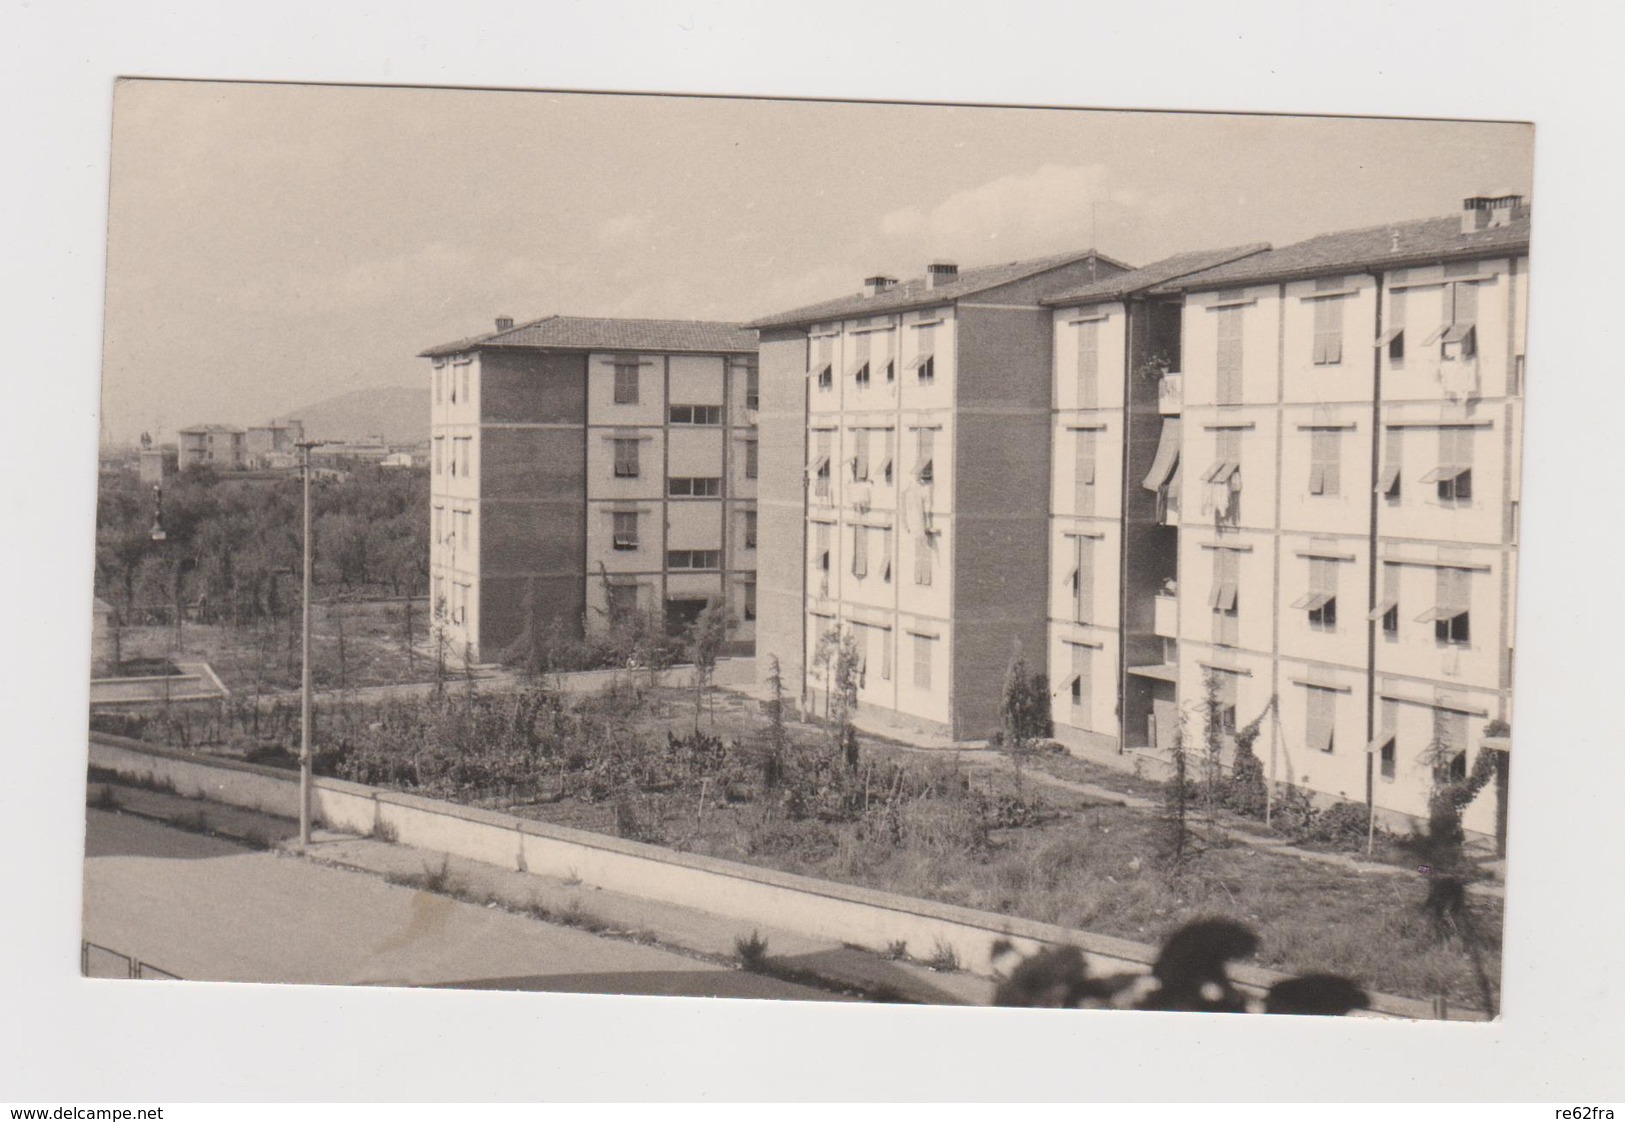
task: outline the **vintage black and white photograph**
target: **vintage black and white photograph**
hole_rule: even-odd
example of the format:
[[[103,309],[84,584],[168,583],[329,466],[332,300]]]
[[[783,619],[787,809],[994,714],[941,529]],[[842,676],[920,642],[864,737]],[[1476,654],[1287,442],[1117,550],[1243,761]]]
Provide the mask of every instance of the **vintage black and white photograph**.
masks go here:
[[[86,977],[1486,1021],[1500,1016],[1501,958],[1516,699],[1516,626],[1535,128],[1518,123],[153,80],[120,81],[114,96],[80,965]]]

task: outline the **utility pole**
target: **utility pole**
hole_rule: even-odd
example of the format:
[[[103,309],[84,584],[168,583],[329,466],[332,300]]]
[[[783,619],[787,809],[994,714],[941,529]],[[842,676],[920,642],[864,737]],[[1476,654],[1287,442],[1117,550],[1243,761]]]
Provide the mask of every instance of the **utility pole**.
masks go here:
[[[303,563],[302,629],[300,783],[299,836],[301,848],[309,848],[311,832],[311,792],[313,771],[311,737],[311,639],[313,566],[310,450],[324,441],[307,441],[296,444],[302,451],[301,467],[303,482],[303,532],[302,541]]]

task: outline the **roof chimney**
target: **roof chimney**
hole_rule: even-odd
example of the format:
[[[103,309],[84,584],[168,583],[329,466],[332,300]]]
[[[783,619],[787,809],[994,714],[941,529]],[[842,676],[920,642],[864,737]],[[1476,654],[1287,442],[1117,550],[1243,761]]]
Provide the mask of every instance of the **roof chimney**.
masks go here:
[[[1521,195],[1505,192],[1466,197],[1463,201],[1462,222],[1462,234],[1469,234],[1488,229],[1510,225],[1513,221],[1523,218],[1526,213],[1525,199]]]
[[[889,289],[897,284],[896,278],[876,275],[865,279],[865,295],[871,297]]]
[[[957,278],[958,272],[958,264],[943,262],[936,262],[927,266],[927,277],[928,287],[934,289],[951,282]]]
[[[495,326],[497,331],[506,331],[511,330],[514,326],[514,318],[507,316],[500,316],[495,319]]]

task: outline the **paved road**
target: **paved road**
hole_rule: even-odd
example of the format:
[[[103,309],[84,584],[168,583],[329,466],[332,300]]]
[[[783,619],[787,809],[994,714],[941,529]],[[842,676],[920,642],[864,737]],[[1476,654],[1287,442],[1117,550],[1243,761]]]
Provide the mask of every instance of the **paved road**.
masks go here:
[[[182,831],[131,815],[88,810],[83,938],[190,980],[444,986],[631,994],[832,999],[829,993],[725,968],[660,949],[604,937],[395,885],[364,874],[335,869]]]

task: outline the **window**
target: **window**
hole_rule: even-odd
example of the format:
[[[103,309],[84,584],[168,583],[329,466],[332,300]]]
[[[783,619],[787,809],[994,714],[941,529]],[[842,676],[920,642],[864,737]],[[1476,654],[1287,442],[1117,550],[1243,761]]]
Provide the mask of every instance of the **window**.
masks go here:
[[[885,483],[890,484],[893,480],[894,443],[895,437],[894,430],[888,428],[883,431],[883,460],[880,474]]]
[[[934,346],[935,324],[925,324],[915,327],[916,356],[910,365],[916,373],[918,382],[922,384],[934,384]]]
[[[1318,366],[1341,364],[1342,356],[1342,340],[1344,311],[1342,298],[1338,296],[1329,296],[1312,301],[1314,310],[1313,363]],[[1343,287],[1344,277],[1319,278],[1316,283],[1318,290],[1339,289]]]
[[[613,400],[616,405],[639,404],[639,388],[640,366],[636,361],[614,363],[614,389]]]
[[[1402,489],[1401,480],[1403,457],[1403,428],[1391,427],[1385,430],[1384,463],[1376,490],[1378,494],[1384,496],[1391,505],[1400,501]]]
[[[1433,731],[1429,754],[1436,775],[1458,781],[1466,778],[1467,713],[1437,707],[1433,711]]]
[[[1417,616],[1418,622],[1433,622],[1435,627],[1435,641],[1440,645],[1465,647],[1470,645],[1470,571],[1463,569],[1441,567],[1436,570],[1435,606]]]
[[[672,550],[667,552],[667,568],[672,570],[687,569],[719,569],[721,555],[719,550]]]
[[[831,525],[827,523],[817,523],[815,533],[814,565],[819,570],[826,573],[830,571],[830,547]]]
[[[914,472],[916,479],[922,484],[930,484],[934,482],[934,440],[935,430],[928,428],[917,429],[917,454]]]
[[[1237,645],[1239,633],[1239,552],[1228,549],[1215,549],[1213,582],[1210,597],[1210,606],[1214,614],[1214,642],[1227,645]]]
[[[466,478],[470,475],[470,464],[472,441],[472,437],[456,437],[455,448],[457,459],[456,474]]]
[[[1335,711],[1336,691],[1312,686],[1306,689],[1306,743],[1310,750],[1330,754],[1334,751],[1335,729]]]
[[[883,583],[890,583],[892,579],[892,531],[890,527],[882,527],[880,531],[881,541],[881,575]]]
[[[754,440],[747,440],[745,444],[745,478],[753,480],[759,477],[758,441]]]
[[[669,409],[669,423],[676,425],[721,425],[723,417],[722,405],[672,405]]]
[[[915,551],[914,582],[917,586],[928,587],[933,584],[934,572],[935,535],[927,530],[914,535]]]
[[[924,635],[913,634],[913,684],[916,689],[927,691],[931,690],[932,674],[932,638]]]
[[[1075,432],[1076,445],[1075,514],[1088,515],[1095,513],[1096,477],[1096,467],[1098,436],[1097,431],[1080,429]]]
[[[885,379],[888,385],[895,383],[896,375],[896,362],[895,358],[889,358],[885,365]]]
[[[1448,360],[1464,360],[1476,357],[1477,286],[1475,282],[1460,281],[1449,284],[1447,294],[1448,326],[1441,338],[1441,358]],[[1446,277],[1470,276],[1478,270],[1475,262],[1446,264],[1444,271]]]
[[[1379,761],[1379,774],[1384,781],[1391,781],[1395,778],[1397,770],[1397,713],[1398,703],[1388,698],[1381,701],[1381,730],[1377,738],[1377,749]]]
[[[614,438],[613,442],[614,462],[614,476],[620,478],[636,478],[640,474],[639,451],[639,440],[635,438]]]
[[[1465,426],[1446,426],[1440,428],[1439,466],[1423,477],[1423,482],[1436,484],[1438,502],[1442,504],[1470,504],[1472,497],[1472,463],[1473,429]]]
[[[437,545],[443,541],[443,524],[444,508],[436,505],[433,509],[432,524],[432,539]]]
[[[470,386],[470,368],[471,364],[465,363],[461,368],[461,398],[465,403],[471,401]]]
[[[1514,355],[1512,378],[1509,393],[1514,396],[1522,394],[1525,374],[1525,355]]]
[[[757,548],[757,511],[747,509],[744,513],[744,549],[753,550]]]
[[[434,401],[436,405],[443,404],[443,396],[444,360],[438,359],[434,361],[433,382]]]
[[[860,525],[853,527],[853,545],[852,572],[855,578],[862,580],[868,573],[868,542],[869,528]]]
[[[1368,615],[1368,619],[1379,621],[1384,638],[1389,642],[1397,641],[1399,634],[1399,590],[1400,570],[1399,566],[1386,562],[1383,566],[1383,589],[1382,598],[1376,606]]]
[[[1340,465],[1341,435],[1338,429],[1321,428],[1311,430],[1311,467],[1308,488],[1310,494],[1331,497],[1340,494]]]
[[[821,392],[828,392],[833,388],[832,363],[824,362],[813,371],[813,375],[817,388]]]
[[[858,429],[853,432],[854,454],[852,462],[852,476],[854,481],[867,482],[870,477],[870,431],[866,429]]]
[[[816,497],[825,498],[830,497],[831,470],[830,461],[833,439],[833,434],[826,430],[821,430],[816,433],[815,447],[816,455],[812,466],[813,490]]]
[[[435,437],[433,445],[433,473],[437,475],[444,473],[444,437]]]
[[[638,530],[638,516],[636,512],[623,512],[617,511],[612,513],[613,525],[612,542],[614,550],[623,551],[636,551],[639,545]]]
[[[1074,539],[1074,565],[1069,579],[1072,602],[1072,617],[1075,621],[1086,623],[1093,622],[1094,596],[1095,540],[1078,534]]]
[[[1217,376],[1216,399],[1219,404],[1232,404],[1241,402],[1243,382],[1242,370],[1243,352],[1243,307],[1220,307],[1216,312],[1217,320]]]
[[[1226,737],[1233,737],[1237,727],[1237,710],[1239,702],[1239,673],[1218,668],[1210,668],[1215,690],[1211,719],[1218,733]]]
[[[1216,525],[1239,526],[1241,495],[1241,429],[1220,429],[1215,432],[1216,457],[1212,465],[1201,477],[1203,482],[1208,485],[1207,508],[1214,516]]]
[[[668,480],[668,495],[672,497],[718,497],[721,491],[721,479],[713,477],[673,477]]]
[[[1071,648],[1071,664],[1070,701],[1075,714],[1075,719],[1081,718],[1088,709],[1092,699],[1092,690],[1090,649],[1080,644],[1073,644]]]
[[[459,510],[454,512],[454,534],[457,545],[468,549],[472,544],[472,536],[471,527],[472,521],[471,510]]]
[[[443,578],[436,576],[433,580],[433,614],[435,619],[444,620],[447,615],[447,606]]]
[[[871,348],[871,335],[867,332],[854,334],[853,341],[855,356],[850,371],[858,388],[865,388],[870,384],[871,370],[870,352]]]
[[[634,616],[637,610],[638,590],[636,585],[630,584],[612,585],[608,588],[608,612],[612,627]]]
[[[757,608],[756,604],[757,586],[755,582],[746,582],[743,586],[743,598],[742,615],[744,620],[751,621],[757,619]]]
[[[746,381],[745,406],[747,410],[755,411],[759,409],[759,369],[754,365],[748,365],[746,369]]]
[[[889,628],[878,628],[881,652],[880,676],[883,681],[890,681],[892,677],[892,635]]]
[[[1316,630],[1331,631],[1336,630],[1337,562],[1327,558],[1308,558],[1310,591],[1292,604],[1293,610],[1307,610],[1309,627]]]
[[[1099,389],[1098,348],[1100,322],[1094,321],[1077,324],[1077,408],[1093,408],[1098,405]]]
[[[1405,359],[1405,332],[1407,309],[1407,290],[1400,289],[1391,292],[1389,296],[1389,316],[1387,329],[1379,341],[1387,346],[1387,356],[1391,366],[1402,367]]]

